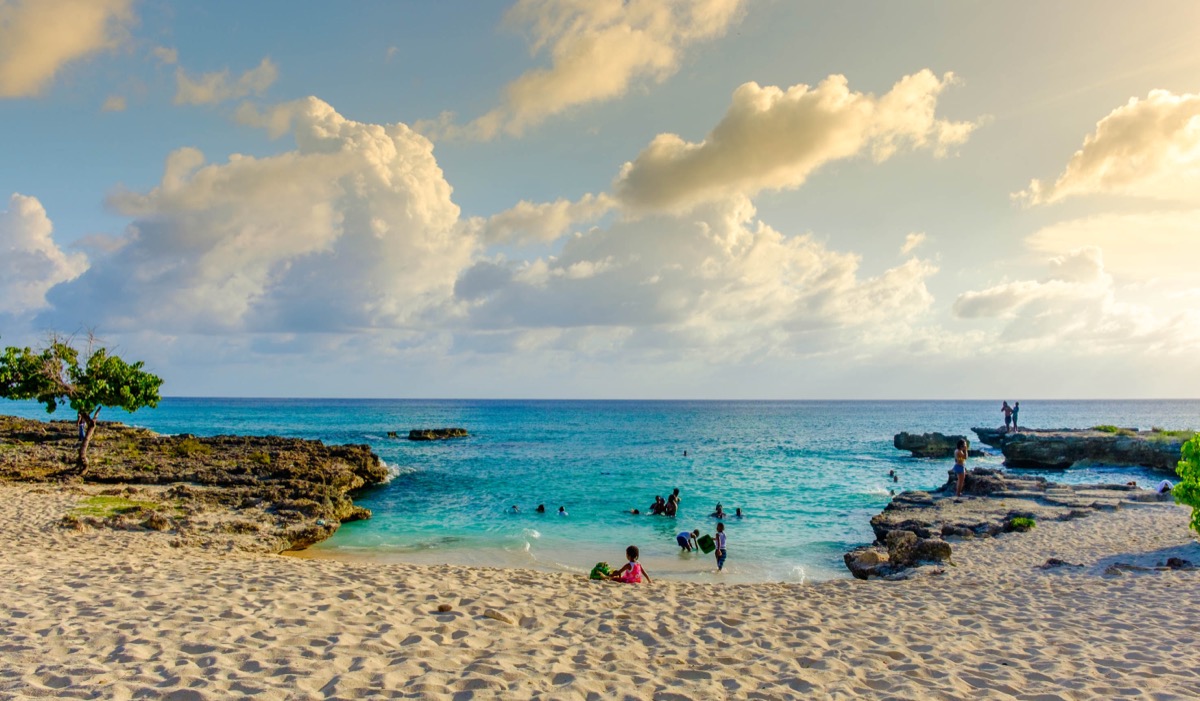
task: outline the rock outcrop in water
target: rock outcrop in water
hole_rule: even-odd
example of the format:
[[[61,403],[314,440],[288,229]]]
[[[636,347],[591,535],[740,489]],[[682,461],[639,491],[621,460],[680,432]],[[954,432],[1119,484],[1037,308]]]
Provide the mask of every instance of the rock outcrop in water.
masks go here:
[[[916,434],[901,432],[894,436],[893,443],[895,448],[910,451],[913,457],[924,458],[949,458],[954,456],[958,441],[967,438],[962,435],[946,435],[939,432]],[[968,454],[972,457],[980,457],[984,455],[982,451],[975,449],[969,449]]]
[[[1119,466],[1139,466],[1173,474],[1181,454],[1181,446],[1185,439],[1180,432],[1140,432],[1135,429],[1120,429],[1116,432],[1087,429],[1023,429],[1006,432],[1002,429],[973,428],[980,441],[998,449],[1004,454],[1006,466],[1011,468],[1066,469],[1078,464],[1101,464]]]
[[[908,491],[896,496],[881,513],[870,519],[876,540],[874,545],[857,548],[845,554],[844,562],[856,578],[903,578],[912,574],[912,568],[949,559],[952,547],[944,538],[990,537],[1023,529],[1028,525],[1017,518],[1034,521],[1067,520],[1083,517],[1098,510],[1115,510],[1133,502],[1168,501],[1173,497],[1126,485],[1059,485],[1040,477],[1019,477],[1002,470],[975,468],[968,471],[962,499],[955,499],[953,476],[936,492]]]
[[[81,479],[74,468],[77,440],[75,423],[63,421],[44,422],[0,415],[0,479],[25,482],[55,482],[96,495],[95,485],[104,485],[99,495],[107,498],[111,513],[66,515],[65,526],[79,527],[145,528],[176,533],[180,544],[206,545],[220,542],[241,549],[276,552],[302,549],[333,534],[341,523],[370,517],[370,511],[353,504],[350,493],[387,480],[387,469],[366,445],[327,446],[318,441],[276,437],[221,436],[205,438],[188,435],[166,436],[112,422],[102,422],[92,441],[92,469]]]
[[[409,432],[408,439],[414,441],[423,441],[444,440],[454,438],[468,437],[469,435],[465,428],[440,428],[438,429],[414,429]]]

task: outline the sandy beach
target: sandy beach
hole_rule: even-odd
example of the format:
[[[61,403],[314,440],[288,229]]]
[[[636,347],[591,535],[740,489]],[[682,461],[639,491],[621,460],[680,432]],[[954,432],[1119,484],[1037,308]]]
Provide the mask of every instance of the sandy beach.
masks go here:
[[[1200,690],[1200,570],[1152,570],[1104,574],[1115,562],[1151,568],[1174,556],[1200,563],[1200,547],[1186,531],[1187,509],[1168,504],[1144,504],[1069,522],[1047,522],[1028,533],[954,543],[956,564],[941,575],[900,582],[839,580],[813,584],[726,585],[659,581],[648,587],[589,582],[578,577],[527,571],[341,562],[175,547],[165,533],[64,530],[56,523],[80,497],[55,486],[1,486],[0,538],[5,541],[0,626],[0,698],[330,699],[335,698],[626,698],[639,699],[814,698],[991,699],[1197,698]],[[1083,566],[1039,569],[1051,556]]]

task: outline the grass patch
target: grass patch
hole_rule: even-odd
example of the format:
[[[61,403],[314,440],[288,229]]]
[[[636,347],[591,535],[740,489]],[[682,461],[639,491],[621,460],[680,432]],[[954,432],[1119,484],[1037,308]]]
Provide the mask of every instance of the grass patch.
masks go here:
[[[256,451],[249,454],[248,458],[250,462],[261,465],[268,466],[271,464],[271,459],[269,453],[258,451]]]
[[[171,448],[171,453],[177,457],[191,457],[199,455],[208,455],[212,453],[212,447],[202,443],[194,437],[186,437],[181,440]]]
[[[1092,426],[1092,430],[1112,434],[1124,436],[1131,436],[1138,435],[1136,431],[1126,428],[1121,428],[1113,425],[1103,424],[1103,425]]]
[[[87,516],[102,518],[108,518],[120,514],[141,510],[152,510],[160,506],[157,502],[129,500],[123,497],[111,496],[93,496],[83,500],[72,510],[71,515],[78,517]]]

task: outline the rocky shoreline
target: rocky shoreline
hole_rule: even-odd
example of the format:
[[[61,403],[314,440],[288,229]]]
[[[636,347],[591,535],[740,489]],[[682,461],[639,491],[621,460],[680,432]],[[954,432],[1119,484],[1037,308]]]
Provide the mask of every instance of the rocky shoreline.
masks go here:
[[[175,536],[171,544],[182,546],[220,547],[261,552],[278,552],[303,549],[332,535],[342,523],[371,517],[368,509],[354,505],[351,493],[387,481],[389,471],[366,445],[327,446],[318,441],[276,437],[163,435],[113,422],[101,422],[92,443],[89,473],[81,477],[75,465],[78,441],[74,422],[60,421],[45,422],[0,415],[0,481],[52,484],[78,493],[81,505],[63,517],[62,526],[76,529],[105,528],[165,531]]]
[[[1089,485],[1064,485],[1051,482],[1041,477],[1022,477],[1000,470],[975,468],[968,471],[962,497],[955,499],[953,476],[939,489],[933,492],[907,491],[896,496],[870,523],[877,539],[874,544],[853,549],[844,555],[845,564],[854,577],[861,579],[904,579],[918,574],[937,573],[941,565],[952,559],[952,544],[945,538],[962,539],[989,537],[1035,527],[1038,522],[1070,520],[1085,517],[1097,511],[1115,511],[1134,503],[1173,501],[1170,494],[1160,494],[1130,485],[1099,484]]]

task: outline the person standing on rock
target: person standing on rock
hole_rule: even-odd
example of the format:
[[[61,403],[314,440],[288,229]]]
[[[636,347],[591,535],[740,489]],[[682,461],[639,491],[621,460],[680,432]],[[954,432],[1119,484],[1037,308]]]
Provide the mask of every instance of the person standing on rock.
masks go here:
[[[956,478],[955,496],[957,498],[961,497],[965,482],[965,475],[966,473],[965,464],[968,454],[968,441],[964,438],[958,441],[954,458],[956,462],[952,471]]]
[[[1019,430],[1018,416],[1019,414],[1019,401],[1015,401],[1012,410],[1012,416],[1013,430]]]
[[[1008,405],[1007,401],[1004,401],[1001,410],[1004,417],[1005,433],[1009,431],[1012,420],[1013,413],[1013,409]]]

